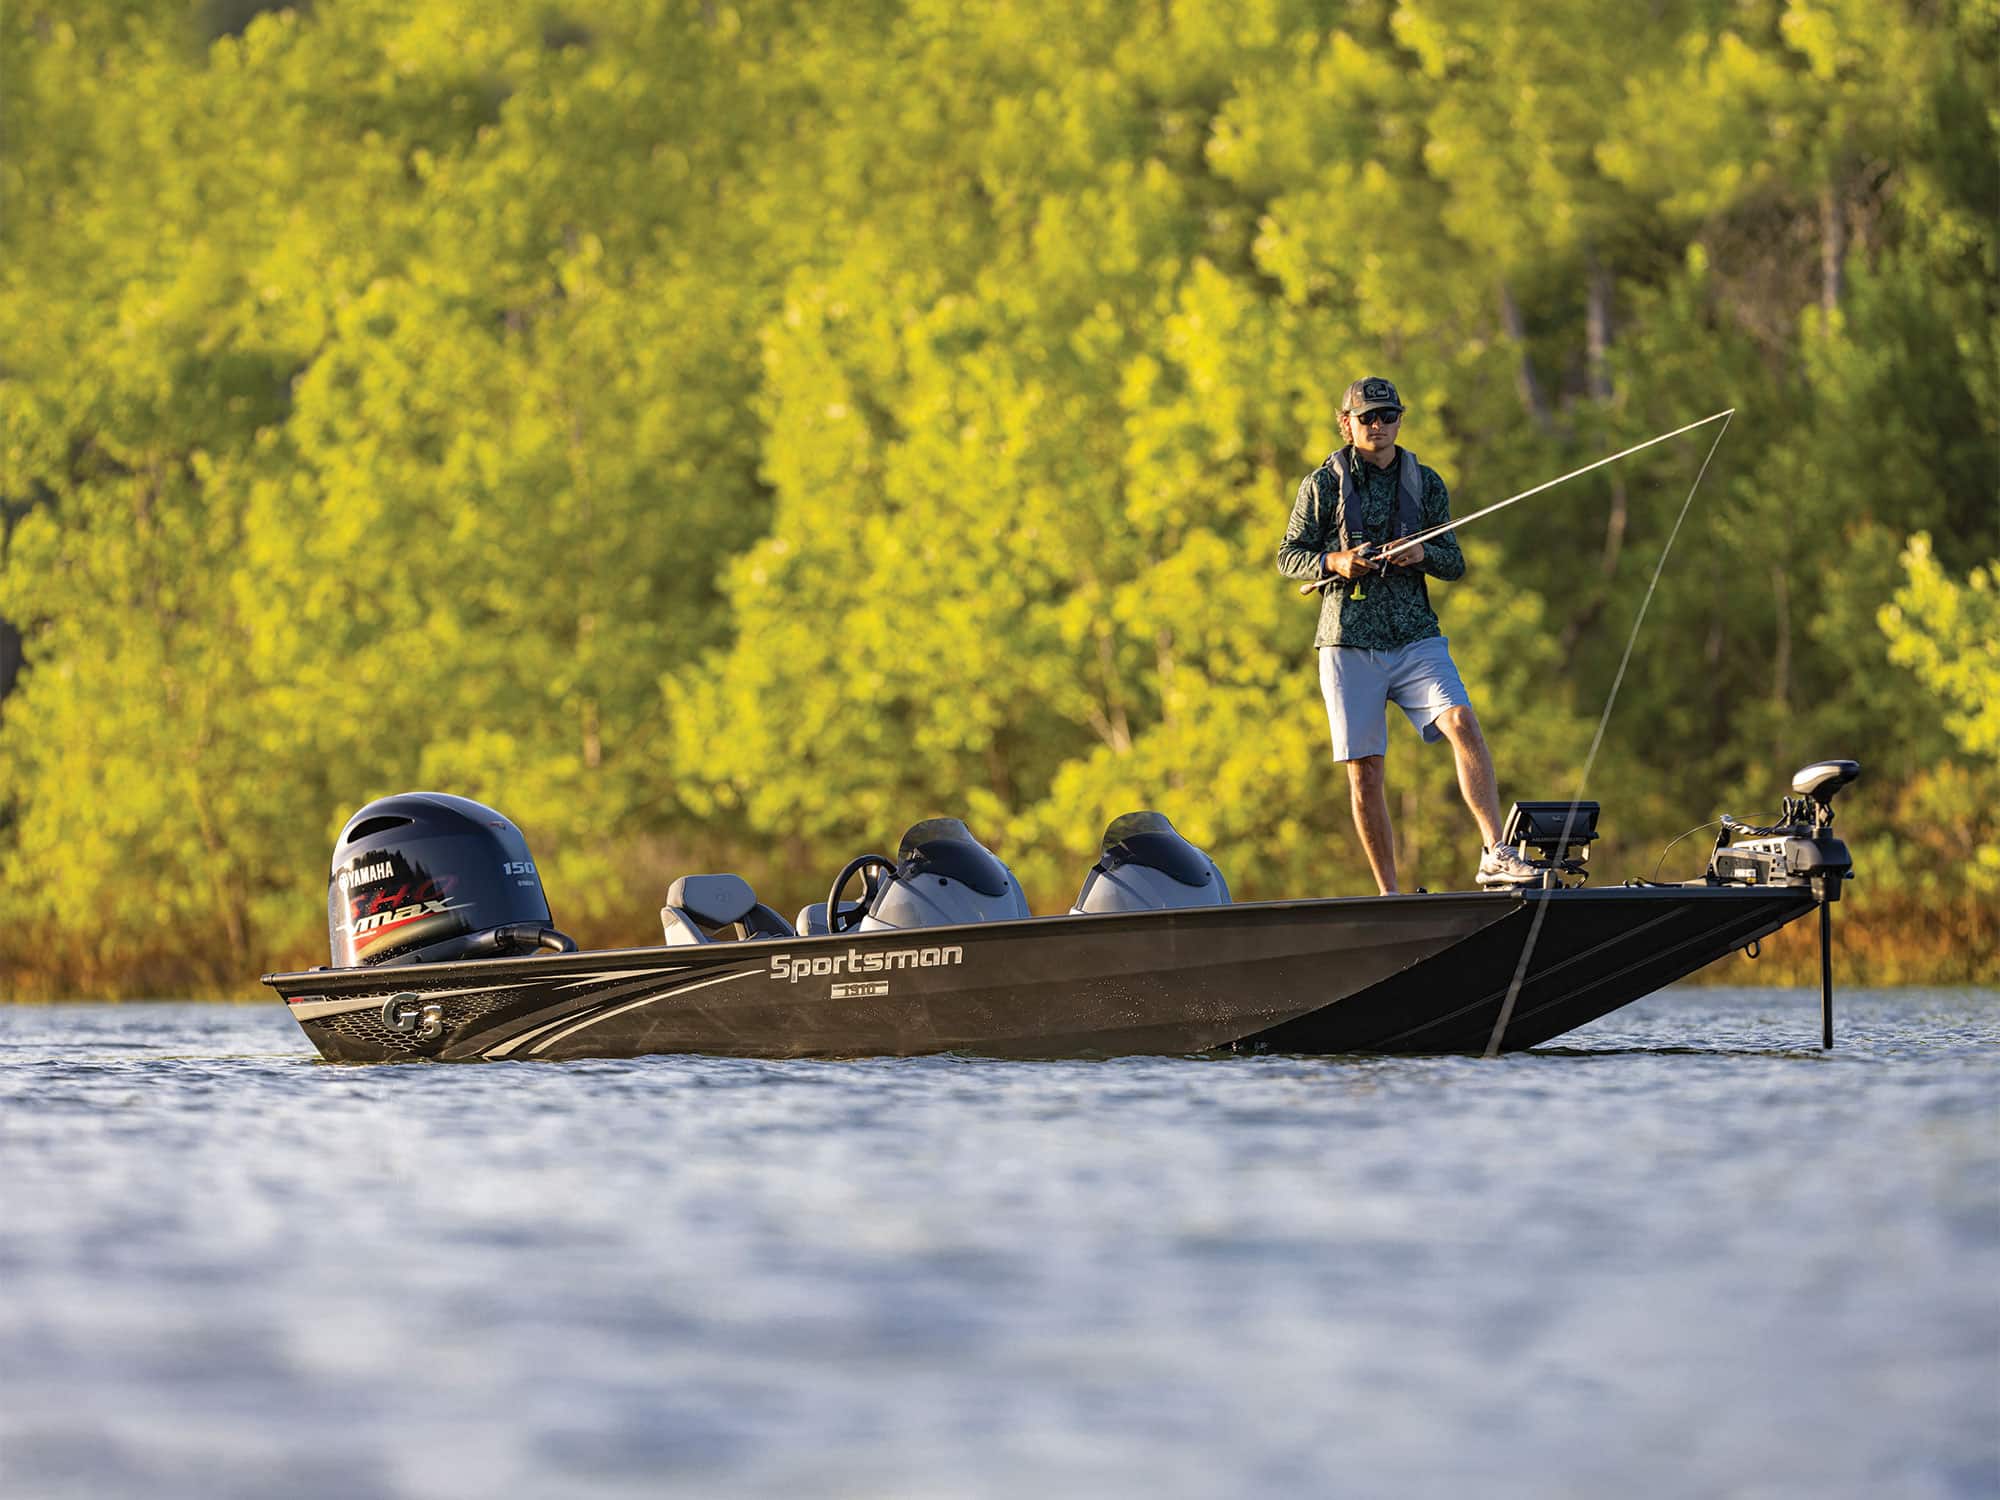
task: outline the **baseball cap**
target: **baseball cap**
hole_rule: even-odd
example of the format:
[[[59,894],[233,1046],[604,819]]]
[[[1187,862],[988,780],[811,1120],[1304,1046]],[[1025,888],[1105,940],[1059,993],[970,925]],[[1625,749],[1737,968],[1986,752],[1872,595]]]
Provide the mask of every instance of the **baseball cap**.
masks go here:
[[[1402,406],[1396,387],[1387,379],[1371,376],[1356,381],[1348,387],[1340,407],[1343,412],[1358,414],[1379,408]]]

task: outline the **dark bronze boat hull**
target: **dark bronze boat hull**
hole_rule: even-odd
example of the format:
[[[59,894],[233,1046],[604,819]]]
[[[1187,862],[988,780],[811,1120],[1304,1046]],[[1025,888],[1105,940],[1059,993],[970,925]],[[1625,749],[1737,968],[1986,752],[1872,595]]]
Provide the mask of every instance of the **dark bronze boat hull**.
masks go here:
[[[1542,1044],[1681,978],[1814,910],[1818,897],[1806,886],[1685,885],[1437,894],[1241,904],[1107,916],[1065,916],[940,928],[267,975],[322,1056],[330,1060],[557,1060],[685,1053],[765,1058],[904,1056],[953,1052],[1009,1058],[1081,1058],[1251,1049],[1314,1054],[1484,1052],[1505,1007],[1504,1051]]]

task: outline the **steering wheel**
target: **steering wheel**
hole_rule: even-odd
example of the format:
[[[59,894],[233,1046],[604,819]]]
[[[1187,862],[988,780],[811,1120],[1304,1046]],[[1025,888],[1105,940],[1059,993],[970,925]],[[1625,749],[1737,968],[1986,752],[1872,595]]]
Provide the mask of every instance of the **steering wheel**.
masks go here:
[[[855,930],[871,905],[895,873],[896,865],[884,856],[872,853],[858,856],[845,865],[833,883],[826,904],[828,930],[830,934],[840,934]],[[848,919],[841,909],[841,892],[858,872],[864,876],[859,909]]]

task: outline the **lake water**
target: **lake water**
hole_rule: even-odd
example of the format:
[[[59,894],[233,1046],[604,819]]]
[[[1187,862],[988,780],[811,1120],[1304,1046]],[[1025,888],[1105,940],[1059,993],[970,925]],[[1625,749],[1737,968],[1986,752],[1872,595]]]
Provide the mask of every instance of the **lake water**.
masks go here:
[[[1156,1059],[1060,1065],[959,1059],[783,1064],[706,1059],[361,1068],[321,1065],[279,1005],[0,1007],[0,1496],[815,1496],[1990,1496],[2000,1493],[2000,994],[1903,990],[1842,996],[1838,1049],[1820,1054],[1815,991],[1672,990],[1566,1037],[1558,1050],[1499,1059]]]

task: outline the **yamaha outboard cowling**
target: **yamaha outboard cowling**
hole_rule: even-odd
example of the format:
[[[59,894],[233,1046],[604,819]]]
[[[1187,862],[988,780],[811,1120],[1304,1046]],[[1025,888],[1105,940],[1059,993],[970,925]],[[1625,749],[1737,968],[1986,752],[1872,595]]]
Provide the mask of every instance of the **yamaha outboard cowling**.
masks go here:
[[[914,824],[903,837],[893,878],[882,883],[859,926],[862,931],[908,928],[1024,918],[1033,915],[1011,870],[973,837],[961,820],[937,817]]]
[[[1228,885],[1211,859],[1177,832],[1165,816],[1152,810],[1124,814],[1109,823],[1102,841],[1100,858],[1086,877],[1072,914],[1094,914],[1230,904]]]
[[[377,799],[352,816],[337,840],[330,873],[328,913],[331,962],[339,967],[466,959],[537,950],[572,951],[576,944],[552,927],[549,907],[523,836],[511,822],[492,808],[448,793],[415,792]]]

